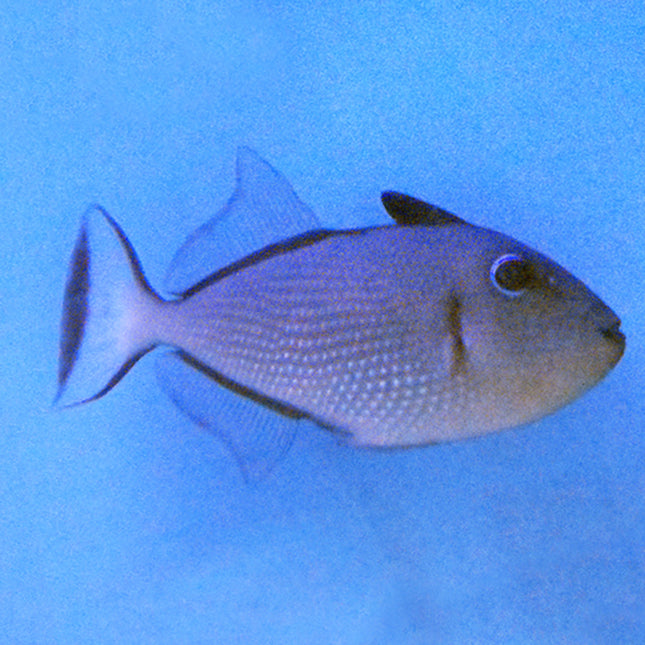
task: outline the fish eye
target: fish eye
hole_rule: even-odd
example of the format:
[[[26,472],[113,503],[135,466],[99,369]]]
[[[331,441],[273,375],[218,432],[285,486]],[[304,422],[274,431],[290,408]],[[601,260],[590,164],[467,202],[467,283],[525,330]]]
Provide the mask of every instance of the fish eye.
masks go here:
[[[491,280],[494,286],[502,293],[511,297],[516,297],[522,294],[527,288],[533,280],[533,276],[531,266],[529,262],[519,256],[512,254],[505,254],[496,259],[491,266],[490,271]]]

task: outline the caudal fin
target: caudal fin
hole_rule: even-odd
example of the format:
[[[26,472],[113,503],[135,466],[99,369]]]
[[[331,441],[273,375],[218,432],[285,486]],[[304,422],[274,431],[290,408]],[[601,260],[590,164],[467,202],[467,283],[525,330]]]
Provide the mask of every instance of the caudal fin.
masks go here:
[[[94,400],[104,395],[121,379],[140,357],[155,345],[153,320],[162,301],[148,285],[132,246],[119,226],[102,208],[96,206],[89,209],[84,216],[71,260],[64,298],[60,342],[57,403],[68,406]]]

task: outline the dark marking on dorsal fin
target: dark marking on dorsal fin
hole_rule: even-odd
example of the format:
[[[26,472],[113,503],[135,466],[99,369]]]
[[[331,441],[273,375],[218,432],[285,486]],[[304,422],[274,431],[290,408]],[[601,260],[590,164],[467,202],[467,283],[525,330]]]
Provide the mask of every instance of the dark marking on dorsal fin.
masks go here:
[[[457,216],[445,210],[405,194],[392,191],[384,191],[381,196],[382,202],[387,212],[399,225],[440,226],[459,224],[466,224],[466,222]]]

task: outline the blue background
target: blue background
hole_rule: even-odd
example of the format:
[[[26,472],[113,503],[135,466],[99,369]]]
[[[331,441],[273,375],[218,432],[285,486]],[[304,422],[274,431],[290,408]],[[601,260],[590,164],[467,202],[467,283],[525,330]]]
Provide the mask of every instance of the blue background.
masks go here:
[[[645,11],[642,2],[297,2],[70,2],[0,2],[0,254],[2,307],[0,337],[0,641],[15,643],[415,643],[645,643],[643,376],[645,237]],[[53,410],[60,306],[67,265],[80,215],[92,200],[103,204],[128,232],[153,285],[161,286],[165,269],[181,240],[225,203],[233,187],[235,148],[249,144],[285,174],[303,200],[331,227],[367,223],[375,214],[381,189],[398,189],[426,198],[474,222],[502,230],[554,257],[601,295],[623,317],[628,353],[607,380],[575,404],[529,427],[470,442],[392,454],[352,451],[319,430],[304,429],[274,477],[261,486],[244,486],[234,462],[213,436],[196,430],[166,399],[156,385],[153,360],[144,360],[104,400],[69,411]]]

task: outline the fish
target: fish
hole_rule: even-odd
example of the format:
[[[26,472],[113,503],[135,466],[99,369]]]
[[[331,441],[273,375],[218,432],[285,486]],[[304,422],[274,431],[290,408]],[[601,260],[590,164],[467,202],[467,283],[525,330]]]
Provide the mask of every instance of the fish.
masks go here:
[[[135,250],[120,226],[101,206],[93,205],[84,214],[70,262],[63,303],[56,403],[65,408],[96,400],[108,393],[142,357],[158,347],[157,372],[161,387],[188,417],[220,436],[247,477],[265,477],[288,451],[300,419],[334,432],[343,443],[362,448],[409,448],[472,438],[530,423],[561,408],[597,384],[621,360],[626,344],[619,317],[586,285],[548,257],[502,233],[472,224],[450,212],[395,190],[381,193],[381,203],[393,222],[349,229],[324,228],[312,210],[300,200],[287,180],[253,150],[239,148],[235,192],[218,214],[188,237],[171,264],[163,297],[149,285]]]

